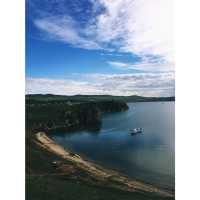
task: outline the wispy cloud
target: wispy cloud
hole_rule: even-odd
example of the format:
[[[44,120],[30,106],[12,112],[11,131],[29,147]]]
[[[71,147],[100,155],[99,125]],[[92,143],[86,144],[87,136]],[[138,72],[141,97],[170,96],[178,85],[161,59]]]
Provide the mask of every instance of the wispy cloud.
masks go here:
[[[89,0],[91,6],[86,10],[84,11],[85,17],[78,19],[69,12],[69,10],[63,11],[67,1],[57,1],[54,10],[59,10],[59,13],[51,13],[48,8],[45,15],[42,11],[43,14],[34,19],[34,24],[41,30],[47,33],[48,38],[61,41],[77,47],[88,49],[103,49],[109,51],[116,51],[120,53],[127,52],[141,57],[143,63],[133,66],[136,67],[142,67],[142,68],[154,65],[154,66],[159,65],[159,67],[168,65],[169,67],[173,66],[173,0],[123,0]],[[74,1],[73,8],[82,16],[81,6],[79,5],[78,1]],[[158,59],[152,64],[150,55]],[[114,66],[120,66],[116,62]],[[125,65],[121,65],[121,67],[126,67]]]
[[[26,83],[26,93],[48,93],[69,95],[82,94],[100,94],[123,95],[131,95],[154,96],[174,96],[174,73],[167,73],[157,73],[159,74],[151,73],[125,74],[76,74],[80,77],[78,81],[66,79],[64,80],[54,80],[45,78],[41,79],[37,78],[27,78]]]
[[[76,22],[69,16],[65,16],[61,17],[47,17],[42,19],[38,19],[34,21],[35,25],[39,28],[47,33],[48,39],[52,39],[61,41],[67,43],[72,44],[70,45],[75,46],[87,49],[101,49],[101,47],[97,43],[92,40],[90,40],[85,37],[81,36],[82,33],[81,28],[78,28]]]
[[[116,68],[124,70],[128,70],[133,69],[137,70],[146,71],[153,72],[151,71],[157,72],[161,71],[170,72],[174,71],[174,67],[173,63],[150,63],[147,61],[143,61],[136,63],[129,63],[114,61],[108,61],[108,64]]]
[[[96,85],[91,85],[87,82],[82,81],[64,80],[60,80],[44,78],[27,78],[26,81],[26,93],[29,94],[61,94],[65,95],[84,94],[98,94],[98,88],[94,86]]]

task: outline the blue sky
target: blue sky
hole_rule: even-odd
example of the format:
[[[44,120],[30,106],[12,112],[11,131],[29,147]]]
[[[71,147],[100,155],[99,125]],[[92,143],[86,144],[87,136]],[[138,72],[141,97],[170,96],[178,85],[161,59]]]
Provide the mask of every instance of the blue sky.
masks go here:
[[[130,0],[51,0],[26,0],[26,93],[47,93],[71,95],[76,94],[101,94],[124,95],[163,96],[170,96],[174,95],[174,73],[173,50],[173,12],[172,0],[167,1],[163,0],[138,0],[134,1]]]

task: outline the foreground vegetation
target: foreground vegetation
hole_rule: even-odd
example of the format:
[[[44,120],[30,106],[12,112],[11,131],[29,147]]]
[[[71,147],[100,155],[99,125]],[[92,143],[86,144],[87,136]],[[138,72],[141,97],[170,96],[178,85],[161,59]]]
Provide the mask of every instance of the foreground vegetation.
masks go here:
[[[26,198],[30,200],[86,200],[166,200],[171,198],[164,198],[150,194],[135,192],[136,193],[126,192],[111,188],[105,188],[97,186],[90,185],[80,182],[68,180],[63,179],[58,177],[59,178],[48,176],[43,177],[41,176],[37,177],[33,177],[29,176],[26,181],[28,182]]]

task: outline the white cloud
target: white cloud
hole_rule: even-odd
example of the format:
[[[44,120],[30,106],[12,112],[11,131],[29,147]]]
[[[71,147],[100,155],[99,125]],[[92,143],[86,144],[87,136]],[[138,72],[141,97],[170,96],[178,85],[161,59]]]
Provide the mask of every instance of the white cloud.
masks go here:
[[[55,39],[63,41],[72,45],[87,49],[104,49],[110,51],[114,50],[120,52],[127,52],[138,55],[142,58],[142,65],[137,67],[143,67],[153,65],[149,59],[148,55],[157,56],[157,62],[158,66],[167,65],[173,66],[173,0],[114,0],[99,0],[95,1],[91,0],[94,10],[102,6],[106,9],[104,12],[97,15],[96,14],[82,26],[80,24],[75,18],[70,17],[67,13],[52,17],[50,12],[48,16],[34,20],[36,26],[49,34],[49,36]]]
[[[77,27],[76,22],[69,16],[64,16],[62,17],[46,17],[42,19],[35,20],[34,22],[37,27],[44,31],[48,33],[48,35],[49,39],[53,39],[62,41],[66,43],[68,43],[72,45],[88,49],[99,49],[101,48],[98,44],[91,40],[85,38],[80,35],[81,34],[81,30]]]
[[[65,79],[67,80],[56,80],[48,79],[28,78],[26,81],[26,93],[47,93],[68,95],[83,94],[98,94],[121,95],[130,95],[153,96],[174,96],[174,73],[167,72],[168,73],[149,73],[127,74],[77,74],[79,77],[79,81],[71,80]]]
[[[109,64],[115,67],[120,68],[129,68],[130,66],[130,64],[126,63],[119,62],[113,61],[108,61],[108,65]]]
[[[108,61],[108,64],[114,67],[125,70],[132,69],[146,71],[158,71],[156,72],[161,71],[166,71],[164,72],[172,71],[170,72],[174,71],[174,67],[173,63],[150,63],[147,61],[143,61],[135,64],[131,63],[127,63],[115,61]]]
[[[61,94],[66,95],[85,94],[98,94],[98,88],[94,87],[94,86],[89,84],[86,82],[82,81],[64,80],[60,80],[44,78],[27,78],[26,81],[26,93],[31,94]]]

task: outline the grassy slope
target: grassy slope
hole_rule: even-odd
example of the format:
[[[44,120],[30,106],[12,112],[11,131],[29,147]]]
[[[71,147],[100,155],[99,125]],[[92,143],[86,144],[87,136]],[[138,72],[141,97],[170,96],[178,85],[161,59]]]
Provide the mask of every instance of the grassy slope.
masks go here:
[[[84,183],[74,181],[61,179],[57,178],[54,177],[54,178],[46,176],[47,177],[27,177],[27,183],[28,183],[26,192],[26,199],[31,200],[87,200],[141,200],[162,200],[162,198],[155,196],[151,196],[148,194],[134,193],[124,192],[119,190],[108,188],[104,188],[83,184]]]

